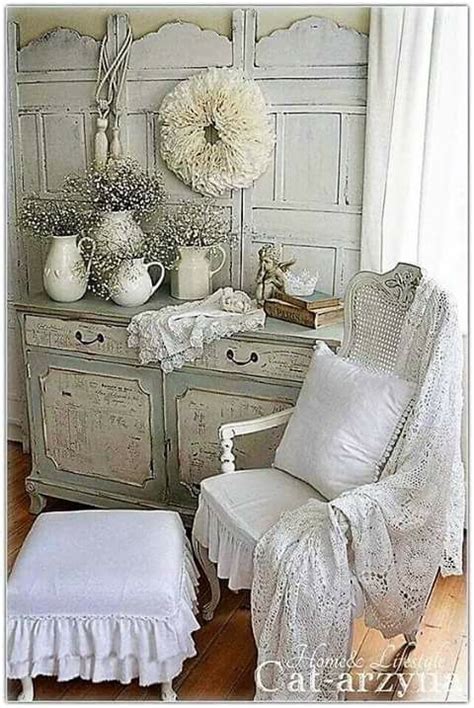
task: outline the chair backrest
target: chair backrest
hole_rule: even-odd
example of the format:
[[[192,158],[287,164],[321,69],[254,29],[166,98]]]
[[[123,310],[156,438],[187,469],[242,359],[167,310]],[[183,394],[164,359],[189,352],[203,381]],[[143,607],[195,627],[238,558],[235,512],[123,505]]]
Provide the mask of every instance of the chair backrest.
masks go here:
[[[348,285],[345,296],[345,313],[343,342],[338,354],[342,357],[359,362],[369,368],[379,371],[395,372],[396,358],[404,317],[412,302],[422,275],[419,266],[399,262],[392,270],[382,274],[369,271],[361,271],[352,278]]]

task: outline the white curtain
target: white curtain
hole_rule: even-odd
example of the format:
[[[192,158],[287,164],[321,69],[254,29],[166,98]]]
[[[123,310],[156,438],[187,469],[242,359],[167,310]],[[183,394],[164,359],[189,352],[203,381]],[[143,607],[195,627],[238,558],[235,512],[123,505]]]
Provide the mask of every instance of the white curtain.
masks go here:
[[[467,260],[468,214],[467,207],[468,131],[468,60],[467,47],[468,15],[466,7],[425,7],[381,7],[372,9],[370,30],[366,148],[362,226],[361,268],[379,271],[388,270],[399,261],[415,263],[427,269],[428,273],[457,297],[463,327],[467,328]]]

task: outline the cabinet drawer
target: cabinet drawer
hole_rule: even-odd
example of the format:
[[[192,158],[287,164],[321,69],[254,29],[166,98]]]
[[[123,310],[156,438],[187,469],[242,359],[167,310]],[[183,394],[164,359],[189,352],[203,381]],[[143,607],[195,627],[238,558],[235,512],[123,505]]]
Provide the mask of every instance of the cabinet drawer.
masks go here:
[[[210,370],[237,373],[264,378],[295,381],[300,383],[304,379],[313,351],[312,346],[302,347],[294,346],[287,343],[252,342],[235,339],[225,339],[206,345],[204,356],[194,362],[193,366]]]
[[[25,340],[27,345],[92,354],[118,357],[130,360],[137,358],[136,350],[128,347],[127,342],[128,335],[125,327],[54,318],[26,315],[24,324]]]

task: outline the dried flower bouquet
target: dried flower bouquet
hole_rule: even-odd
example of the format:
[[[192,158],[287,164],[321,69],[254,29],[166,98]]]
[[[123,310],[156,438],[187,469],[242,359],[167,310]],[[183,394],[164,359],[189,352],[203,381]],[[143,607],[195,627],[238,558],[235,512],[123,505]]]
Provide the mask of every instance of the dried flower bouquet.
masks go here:
[[[119,159],[109,158],[104,167],[93,166],[82,173],[69,175],[65,182],[65,192],[76,196],[93,210],[100,212],[130,211],[137,221],[144,219],[153,215],[164,202],[166,195],[162,176],[158,171],[149,175],[143,170],[138,162],[128,157]]]

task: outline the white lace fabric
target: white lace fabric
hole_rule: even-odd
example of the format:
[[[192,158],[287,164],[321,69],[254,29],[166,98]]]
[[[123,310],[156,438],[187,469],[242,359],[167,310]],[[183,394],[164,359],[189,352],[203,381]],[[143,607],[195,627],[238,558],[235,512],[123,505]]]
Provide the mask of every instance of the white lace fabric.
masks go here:
[[[128,327],[128,347],[138,348],[138,354],[141,365],[154,361],[159,361],[162,369],[166,374],[202,357],[205,344],[240,332],[253,331],[263,328],[265,321],[265,313],[263,309],[257,308],[255,304],[246,312],[237,312],[224,309],[225,302],[236,298],[240,295],[248,299],[247,295],[231,288],[221,288],[205,299],[195,302],[187,302],[179,306],[170,306],[154,311],[145,311],[133,317]]]
[[[415,630],[423,613],[432,582],[439,566],[443,575],[461,574],[464,509],[464,476],[460,453],[462,345],[455,306],[447,294],[424,277],[418,287],[414,301],[405,319],[397,355],[397,373],[418,385],[413,408],[379,481],[344,493],[328,504],[312,500],[295,511],[286,513],[258,542],[254,558],[255,573],[252,588],[252,621],[258,648],[258,664],[265,666],[256,695],[257,700],[290,701],[332,701],[342,697],[338,680],[348,670],[346,660],[350,649],[351,621],[350,568],[354,572],[362,591],[366,624],[380,630],[386,638]],[[290,678],[294,672],[301,672],[305,679],[304,687],[296,692]],[[309,678],[312,669],[314,674],[311,685]]]

